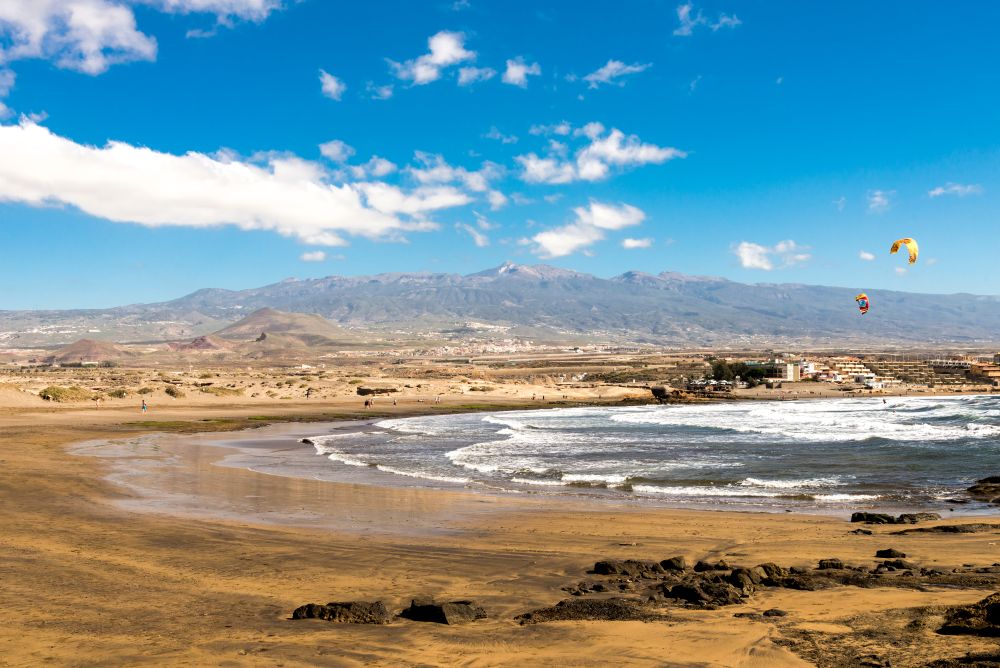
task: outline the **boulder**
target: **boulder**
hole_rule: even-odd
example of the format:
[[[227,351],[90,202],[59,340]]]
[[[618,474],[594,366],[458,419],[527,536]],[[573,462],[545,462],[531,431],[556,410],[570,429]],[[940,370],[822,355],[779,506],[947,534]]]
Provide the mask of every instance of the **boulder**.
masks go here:
[[[830,569],[831,570],[840,570],[844,569],[844,563],[840,559],[834,558],[829,559],[823,559],[819,561],[817,569],[822,570]]]
[[[728,563],[723,560],[714,563],[712,563],[701,560],[695,564],[694,569],[695,572],[717,571],[725,571],[731,568]]]
[[[879,513],[859,512],[854,512],[851,517],[851,522],[855,523],[859,522],[871,524],[894,524],[894,519],[891,515]]]
[[[966,490],[975,500],[989,503],[1000,504],[1000,476],[991,476],[978,481]]]
[[[882,566],[885,566],[886,568],[899,570],[918,569],[917,565],[902,559],[897,559],[893,560],[887,560],[882,562]]]
[[[757,573],[750,569],[742,568],[736,568],[731,572],[727,578],[727,582],[731,585],[744,596],[752,595],[756,589],[757,585],[761,584],[763,578]]]
[[[878,550],[875,554],[875,558],[892,559],[901,559],[906,557],[907,555],[904,553],[895,549],[890,548],[888,549],[884,549]]]
[[[664,560],[660,562],[661,568],[665,571],[684,571],[686,568],[686,561],[684,556],[676,556]]]
[[[767,610],[762,613],[764,617],[783,617],[789,614],[785,611],[777,608],[773,608]]]
[[[608,621],[647,621],[660,618],[646,603],[634,599],[614,598],[604,599],[569,599],[561,601],[554,606],[540,609],[514,617],[522,625],[554,621],[575,620]]]
[[[601,575],[621,575],[632,577],[647,579],[654,579],[662,575],[665,572],[659,563],[649,561],[629,560],[606,560],[596,562],[593,569],[593,573]]]
[[[757,568],[762,570],[768,580],[777,580],[787,575],[787,570],[772,562],[767,562],[758,565]]]
[[[297,620],[313,618],[342,623],[369,624],[388,624],[391,620],[391,615],[382,601],[369,602],[359,601],[353,602],[332,602],[325,605],[313,604],[308,604],[301,606],[293,611],[292,618]]]
[[[946,612],[944,624],[938,629],[938,633],[946,635],[972,635],[988,637],[1000,637],[1000,593],[995,593],[971,605],[953,607]]]
[[[693,605],[704,606],[723,606],[741,603],[742,599],[739,591],[728,583],[702,582],[698,583],[684,583],[673,585],[663,585],[661,591],[666,598],[677,599]]]
[[[463,600],[444,603],[436,603],[428,599],[413,599],[409,608],[401,611],[400,616],[413,621],[438,623],[450,625],[469,622],[488,617],[486,611],[471,601]]]

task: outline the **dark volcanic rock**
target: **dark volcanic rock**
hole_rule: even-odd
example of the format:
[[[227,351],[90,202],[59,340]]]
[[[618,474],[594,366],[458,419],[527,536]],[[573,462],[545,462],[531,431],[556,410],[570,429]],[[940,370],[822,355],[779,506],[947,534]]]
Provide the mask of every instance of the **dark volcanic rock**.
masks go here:
[[[730,584],[723,582],[713,582],[704,581],[700,582],[684,583],[673,585],[662,585],[661,590],[664,597],[680,600],[693,605],[704,606],[722,606],[742,603],[742,598],[740,592]]]
[[[763,612],[763,616],[768,617],[783,617],[789,614],[785,611],[777,608],[773,608]]]
[[[949,525],[940,525],[932,527],[927,527],[907,529],[892,533],[894,535],[905,535],[913,533],[980,533],[1000,530],[1000,524],[974,523],[969,524]]]
[[[873,531],[868,529],[859,528],[848,532],[856,535],[873,535]]]
[[[930,513],[923,512],[919,513],[908,513],[899,515],[895,520],[895,524],[915,524],[919,522],[928,521],[940,520],[941,516],[936,513]]]
[[[991,476],[978,481],[967,489],[967,491],[974,500],[997,504],[1000,504],[1000,476]]]
[[[768,580],[776,581],[786,576],[787,570],[772,562],[767,562],[758,565],[757,568],[762,570]]]
[[[901,559],[906,557],[907,555],[901,551],[894,549],[890,548],[888,549],[884,549],[878,550],[875,554],[875,558],[892,559]]]
[[[661,568],[665,571],[684,571],[686,568],[686,561],[684,556],[676,556],[664,560],[660,562]]]
[[[409,608],[401,611],[400,616],[413,621],[447,624],[454,624],[470,622],[487,617],[486,611],[471,601],[456,601],[439,604],[427,599],[413,599]]]
[[[737,568],[732,571],[727,578],[728,583],[734,587],[741,595],[746,596],[752,595],[756,591],[756,586],[762,583],[763,579],[760,574],[751,569],[741,568]]]
[[[621,575],[646,579],[656,579],[665,572],[659,563],[649,561],[629,560],[608,560],[595,562],[593,573],[601,575]]]
[[[844,565],[841,559],[834,558],[829,559],[824,559],[819,561],[817,568],[821,570],[832,569],[837,570],[844,569]]]
[[[325,605],[309,604],[297,608],[292,614],[293,620],[313,618],[342,623],[369,624],[388,624],[392,617],[382,601],[370,602],[356,601],[354,602],[332,602]]]
[[[938,659],[926,664],[925,668],[997,668],[1000,664],[1000,652],[994,653],[985,653],[967,654],[961,657]]]
[[[515,620],[522,624],[528,624],[567,620],[616,621],[648,621],[663,618],[653,611],[648,604],[633,599],[615,598],[606,599],[569,599],[561,601],[554,606],[537,610],[517,616]]]
[[[892,524],[896,522],[891,515],[878,513],[860,512],[854,512],[851,517],[851,522],[853,523],[860,522],[872,524]]]
[[[1000,637],[1000,593],[995,593],[972,605],[952,607],[946,614],[944,624],[937,632],[946,635],[973,635],[991,637]]]
[[[723,560],[721,560],[713,564],[705,561],[699,560],[694,567],[695,572],[716,571],[714,570],[723,571],[730,570],[729,564]]]
[[[882,562],[882,565],[890,569],[905,570],[919,568],[916,564],[899,559],[887,560]]]

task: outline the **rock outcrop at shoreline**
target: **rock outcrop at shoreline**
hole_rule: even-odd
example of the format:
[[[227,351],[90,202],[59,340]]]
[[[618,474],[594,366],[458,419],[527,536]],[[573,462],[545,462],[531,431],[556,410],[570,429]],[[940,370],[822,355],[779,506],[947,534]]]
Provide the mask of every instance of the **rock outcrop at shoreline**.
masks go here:
[[[488,617],[485,609],[468,600],[455,601],[444,603],[437,603],[430,599],[413,599],[410,606],[401,612],[399,616],[412,621],[437,623],[451,625],[470,622]]]
[[[991,476],[978,481],[967,489],[967,492],[974,500],[989,503],[1000,505],[1000,476]]]
[[[923,512],[915,513],[905,513],[897,516],[881,513],[873,513],[860,511],[852,514],[851,519],[851,523],[884,524],[915,524],[925,521],[933,521],[942,519],[940,515],[936,513]]]

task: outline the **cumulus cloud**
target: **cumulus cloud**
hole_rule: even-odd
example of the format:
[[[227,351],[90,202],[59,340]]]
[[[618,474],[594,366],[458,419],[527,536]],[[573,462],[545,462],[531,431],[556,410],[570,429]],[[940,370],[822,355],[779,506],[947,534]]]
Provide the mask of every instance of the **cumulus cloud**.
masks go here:
[[[9,94],[14,85],[16,77],[13,71],[4,69],[0,69],[0,121],[11,115],[10,110],[3,101]]]
[[[104,72],[113,64],[142,60],[150,61],[155,59],[157,51],[156,40],[138,30],[134,13],[130,7],[108,0],[6,0],[0,3],[0,62],[10,62],[22,59],[37,58],[51,60],[60,68],[70,69],[94,75]]]
[[[370,158],[369,161],[361,165],[350,166],[349,170],[355,179],[366,179],[372,177],[377,178],[381,178],[395,172],[398,168],[396,164],[388,160],[375,155]]]
[[[427,218],[432,212],[469,203],[471,198],[454,188],[418,188],[409,192],[384,183],[356,183],[333,185],[324,178],[325,171],[316,164],[288,156],[264,155],[258,163],[223,153],[213,156],[195,152],[177,155],[115,141],[100,147],[78,144],[26,119],[18,125],[0,125],[0,200],[36,206],[70,205],[92,216],[114,222],[158,226],[210,227],[232,225],[241,229],[273,231],[315,245],[344,245],[344,234],[377,239],[400,239],[405,232],[436,229],[437,224]]]
[[[319,147],[321,155],[334,162],[341,163],[345,162],[355,154],[355,149],[344,142],[340,140],[334,140],[321,144]]]
[[[875,254],[864,250],[859,251],[859,259],[866,261],[874,261],[876,258]]]
[[[561,122],[549,125],[532,125],[529,130],[529,133],[533,135],[547,135],[551,134],[563,136],[569,135],[572,131],[572,127],[570,123],[566,121]]]
[[[696,12],[692,3],[685,3],[678,6],[675,11],[680,25],[672,32],[676,36],[691,36],[699,26],[706,26],[715,32],[723,28],[735,28],[743,23],[736,15],[728,15],[724,13],[720,13],[716,21],[711,23],[700,10]]]
[[[416,151],[415,156],[418,166],[407,167],[407,171],[415,180],[424,185],[452,183],[459,183],[467,190],[480,193],[488,191],[490,182],[503,174],[500,166],[491,162],[484,162],[479,170],[471,171],[463,167],[456,167],[451,165],[440,155]]]
[[[622,242],[622,247],[627,250],[638,249],[643,249],[650,248],[653,243],[653,238],[625,238]]]
[[[651,67],[651,63],[634,63],[630,65],[618,60],[609,60],[606,64],[597,70],[583,77],[584,80],[588,82],[590,88],[594,89],[598,88],[600,84],[615,84],[621,86],[625,85],[625,81],[617,81],[621,78],[633,74],[640,73]]]
[[[486,138],[499,141],[503,144],[512,144],[518,142],[518,137],[514,135],[508,135],[504,134],[495,126],[491,126],[490,130],[483,136]]]
[[[518,56],[517,58],[506,60],[506,69],[501,79],[505,83],[518,86],[523,88],[527,88],[528,76],[537,76],[541,74],[541,70],[540,65],[536,62],[528,65],[522,57]]]
[[[340,101],[347,87],[339,78],[321,69],[320,74],[321,89],[324,96],[337,101]]]
[[[644,143],[635,135],[626,135],[618,129],[613,129],[605,134],[605,128],[600,123],[589,123],[576,133],[591,139],[590,143],[577,150],[572,160],[568,160],[557,151],[550,151],[549,155],[542,157],[533,152],[515,158],[522,168],[521,179],[530,183],[563,184],[579,181],[598,181],[608,178],[612,168],[624,169],[647,164],[661,164],[673,159],[686,157],[686,153],[675,148]]]
[[[626,204],[615,205],[591,200],[587,207],[574,208],[575,220],[569,224],[541,232],[526,241],[533,245],[532,252],[546,258],[562,257],[587,248],[595,243],[604,239],[607,231],[613,231],[640,224],[645,218],[645,213],[636,207]]]
[[[481,68],[471,67],[463,67],[459,69],[458,85],[465,86],[475,83],[492,79],[496,74],[496,70],[488,67]]]
[[[367,82],[366,87],[366,91],[371,99],[380,100],[386,100],[392,98],[394,91],[394,87],[390,84],[378,86],[372,82]]]
[[[888,210],[891,206],[891,199],[895,191],[873,190],[868,192],[867,197],[868,207],[868,211],[872,213],[882,213]]]
[[[471,225],[462,223],[456,224],[456,229],[466,232],[470,236],[477,247],[486,247],[490,245],[490,240],[487,236]]]
[[[132,5],[141,4],[162,12],[187,14],[202,13],[215,15],[218,26],[230,25],[234,19],[261,21],[282,4],[279,0],[133,0],[129,2],[114,0],[3,0],[0,4],[0,62],[10,63],[17,60],[38,58],[52,61],[58,67],[96,75],[119,63],[156,60],[157,44],[154,38],[139,30]],[[213,34],[200,31],[193,31],[199,35]]]
[[[774,246],[768,246],[746,241],[741,242],[734,247],[733,251],[743,268],[770,271],[778,267],[788,267],[808,261],[812,256],[807,253],[808,247],[804,247],[791,240],[786,240],[778,243]]]
[[[306,262],[324,262],[327,258],[327,252],[316,250],[318,251],[305,252],[300,255],[300,260]]]
[[[508,198],[501,192],[497,190],[490,190],[487,195],[487,200],[492,211],[497,211],[504,207],[508,202]]]
[[[415,85],[424,85],[435,81],[440,78],[442,70],[462,62],[474,60],[476,56],[476,52],[465,49],[465,34],[458,32],[440,31],[428,39],[429,52],[414,59],[401,63],[389,61],[392,70],[397,78],[411,82]]]
[[[958,184],[949,182],[943,186],[936,187],[927,192],[931,198],[947,195],[962,197],[975,194],[980,194],[984,191],[981,186],[977,184]]]

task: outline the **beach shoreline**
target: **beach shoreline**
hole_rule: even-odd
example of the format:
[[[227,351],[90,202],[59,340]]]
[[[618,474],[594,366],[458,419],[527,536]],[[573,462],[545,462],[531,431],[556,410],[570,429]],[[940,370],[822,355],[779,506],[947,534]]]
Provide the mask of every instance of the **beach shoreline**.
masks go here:
[[[270,523],[239,514],[216,517],[139,512],[126,508],[136,494],[107,480],[108,459],[70,454],[82,441],[127,443],[157,430],[130,411],[0,411],[2,556],[5,587],[0,590],[0,665],[68,664],[391,665],[525,665],[605,665],[610,661],[659,666],[667,655],[679,665],[798,666],[810,664],[778,641],[823,627],[852,628],[858,615],[886,615],[893,610],[971,603],[990,593],[979,589],[841,588],[819,592],[765,591],[743,605],[716,610],[678,610],[664,623],[576,621],[521,627],[513,617],[568,597],[563,588],[581,580],[597,559],[613,558],[661,559],[680,553],[690,561],[724,559],[744,564],[769,562],[812,568],[819,559],[837,557],[851,563],[871,564],[875,548],[897,546],[923,564],[940,568],[994,562],[999,533],[893,535],[894,526],[870,526],[873,535],[858,535],[845,519],[820,516],[653,508],[629,509],[546,499],[544,509],[515,495],[493,496],[456,491],[347,484],[276,476],[210,463],[220,452],[192,460],[192,478],[201,489],[288,508],[304,501],[333,513],[340,526],[300,525],[287,516]],[[398,622],[381,627],[288,621],[291,610],[304,603],[332,600],[383,600],[396,611],[421,594],[445,600],[472,598],[487,609],[490,618],[461,628]],[[353,401],[337,405],[275,405],[268,421],[247,420],[262,413],[257,406],[174,407],[159,412],[160,431],[213,431],[287,419],[327,419],[338,410],[347,421],[358,417]],[[957,655],[990,647],[983,639],[934,637],[922,638],[926,656]],[[733,613],[773,608],[787,609],[790,617],[774,622],[733,619]],[[863,638],[838,634],[817,636],[822,643],[864,643]],[[238,441],[255,433],[227,434]]]

